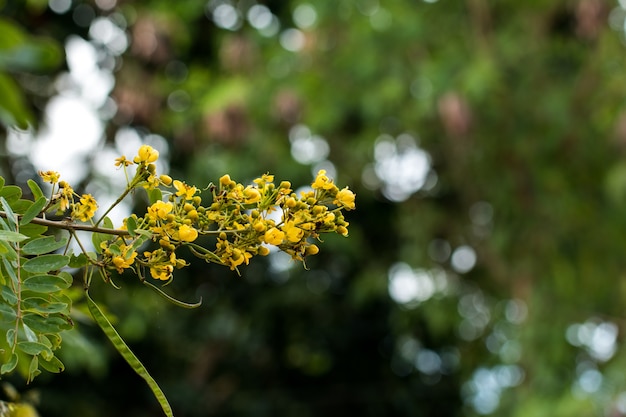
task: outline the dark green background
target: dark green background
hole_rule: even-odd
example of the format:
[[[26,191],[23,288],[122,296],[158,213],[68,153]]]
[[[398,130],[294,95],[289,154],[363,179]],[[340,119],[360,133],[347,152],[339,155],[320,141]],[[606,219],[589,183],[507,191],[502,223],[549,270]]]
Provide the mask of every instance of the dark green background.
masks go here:
[[[245,18],[254,1],[231,2],[242,23],[232,31],[214,24],[212,11],[220,2],[155,0],[119,1],[108,11],[91,2],[74,1],[68,11],[56,14],[41,0],[0,2],[0,13],[31,35],[47,37],[62,47],[70,34],[89,39],[90,18],[110,17],[129,33],[130,47],[120,56],[109,57],[106,46],[95,44],[116,78],[111,96],[121,110],[107,123],[102,142],[111,144],[120,128],[133,127],[143,135],[154,133],[167,139],[172,175],[202,186],[226,173],[244,183],[267,171],[298,186],[311,183],[316,165],[297,163],[290,154],[289,132],[300,123],[327,141],[337,183],[357,193],[357,210],[348,214],[350,237],[328,236],[306,270],[297,265],[278,273],[258,258],[238,276],[231,271],[197,262],[178,273],[170,291],[187,300],[204,299],[198,310],[176,309],[124,276],[120,292],[102,284],[91,292],[117,317],[117,327],[162,386],[178,416],[471,416],[487,411],[499,416],[617,416],[626,414],[626,357],[623,349],[626,249],[626,106],[625,10],[615,0],[439,1],[326,0],[311,2],[318,16],[313,27],[302,29],[304,48],[294,52],[281,47],[280,35],[295,25],[293,14],[301,1],[263,1],[281,25],[274,36],[264,36]],[[39,408],[43,416],[158,416],[160,412],[151,394],[88,321],[77,321],[88,345],[66,338],[66,372],[60,376],[41,376],[28,388],[17,378],[12,382],[21,390],[35,389],[41,396]],[[371,179],[381,135],[402,155],[420,149],[430,154],[429,185],[395,201]],[[0,65],[26,103],[15,110],[16,120],[41,121],[46,101],[57,93],[51,86],[64,65],[49,69],[38,57],[25,67]],[[424,271],[446,285],[420,302],[399,303],[389,295],[390,272],[402,264],[412,280]],[[23,181],[28,159],[4,155],[1,174],[9,181]],[[448,252],[467,245],[478,255],[474,269],[456,272]],[[141,30],[152,33],[155,49],[141,49]],[[88,187],[94,175],[75,187]],[[402,170],[394,178],[403,183]]]

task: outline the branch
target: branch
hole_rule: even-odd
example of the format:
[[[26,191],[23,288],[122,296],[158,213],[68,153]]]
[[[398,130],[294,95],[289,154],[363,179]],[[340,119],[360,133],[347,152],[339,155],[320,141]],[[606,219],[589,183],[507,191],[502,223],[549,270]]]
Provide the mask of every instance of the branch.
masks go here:
[[[121,236],[130,236],[130,234],[127,230],[117,229],[111,229],[95,226],[83,224],[78,224],[70,220],[52,220],[36,217],[29,222],[32,223],[42,225],[54,228],[62,229],[70,231],[84,231]],[[201,231],[200,234],[205,235],[215,235],[222,233],[233,234],[239,232],[239,230],[214,230],[212,231]],[[6,212],[0,211],[0,217],[7,218]],[[19,218],[23,217],[20,213],[15,215]]]
[[[58,221],[35,217],[29,222],[32,223],[55,228],[73,231],[87,231],[91,232],[122,236],[127,236],[131,234],[127,230],[103,228],[84,224],[77,224],[69,220],[62,220]],[[0,211],[0,217],[6,218],[7,216],[6,212]],[[17,217],[19,218],[23,215],[17,214]]]

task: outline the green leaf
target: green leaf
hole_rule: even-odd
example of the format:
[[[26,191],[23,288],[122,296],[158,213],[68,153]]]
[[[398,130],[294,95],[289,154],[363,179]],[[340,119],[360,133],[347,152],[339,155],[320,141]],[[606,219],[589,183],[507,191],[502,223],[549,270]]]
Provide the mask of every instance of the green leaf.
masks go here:
[[[21,214],[25,213],[33,204],[33,201],[21,198],[14,201],[10,201],[9,203],[14,213]]]
[[[32,193],[35,200],[45,196],[39,185],[34,180],[30,179],[28,179],[27,183]]]
[[[7,330],[6,337],[7,342],[9,346],[13,346],[15,342],[15,335],[16,333],[14,328],[10,328],[12,329]]]
[[[3,259],[10,260],[12,261],[17,259],[17,253],[13,247],[12,248],[11,244],[4,240],[0,240],[0,255]],[[0,230],[1,233],[3,231],[1,230]]]
[[[128,231],[130,235],[134,237],[136,235],[135,232],[136,227],[137,229],[137,224],[135,219],[131,216],[126,219],[126,226]]]
[[[112,255],[116,256],[120,256],[122,252],[121,251],[120,247],[116,244],[113,244],[108,247],[108,248]]]
[[[56,240],[54,236],[46,236],[27,242],[22,248],[22,253],[29,255],[40,255],[52,252],[62,247],[66,246],[68,240],[65,236],[59,241]]]
[[[4,177],[1,177],[0,175],[0,189],[4,186],[5,182],[5,181]]]
[[[33,331],[23,320],[22,325],[27,341],[34,342],[36,342],[38,339],[34,331]]]
[[[68,317],[59,313],[54,313],[45,317],[34,313],[26,313],[21,320],[33,330],[40,333],[60,333],[61,331],[73,329],[73,324]]]
[[[22,195],[22,191],[20,187],[13,185],[9,185],[3,187],[0,191],[0,197],[2,197],[9,203],[19,200]],[[6,209],[5,207],[5,211],[7,211]]]
[[[8,242],[20,242],[25,240],[29,238],[26,236],[20,233],[14,231],[0,230],[0,240]]]
[[[55,350],[61,346],[62,339],[60,335],[58,334],[47,334],[46,337],[49,340],[51,349]]]
[[[25,211],[20,220],[20,225],[24,225],[29,223],[40,213],[47,203],[47,199],[44,196],[40,197]]]
[[[62,51],[57,42],[51,39],[30,36],[19,27],[12,22],[6,19],[0,19],[0,31],[3,35],[3,39],[0,42],[0,70],[8,71],[33,72],[38,72],[50,70],[56,68],[62,61],[63,55]]]
[[[0,322],[8,323],[15,322],[16,318],[16,313],[14,309],[10,306],[9,305],[2,302],[0,302]]]
[[[31,362],[29,366],[29,371],[28,382],[32,381],[35,377],[39,375],[41,372],[38,368],[39,368],[38,363],[38,356],[33,356]]]
[[[50,348],[43,344],[38,342],[19,342],[17,345],[20,350],[24,353],[30,355],[39,355],[44,351],[48,351],[51,356],[52,354]]]
[[[54,271],[64,267],[68,265],[69,261],[69,256],[57,254],[47,254],[43,255],[40,255],[34,258],[29,259],[23,264],[23,268],[27,271],[33,273],[46,273],[50,271]]]
[[[80,268],[88,265],[89,261],[87,255],[83,253],[78,254],[80,255],[71,255],[69,264],[67,265],[71,268]]]
[[[65,278],[57,275],[37,275],[24,280],[22,286],[22,290],[26,290],[41,293],[47,293],[56,292],[67,288],[71,285],[71,281],[69,284]]]
[[[158,201],[162,200],[162,192],[159,188],[155,188],[151,190],[146,190],[148,195],[149,201],[151,205],[157,202]]]
[[[0,202],[4,211],[5,211],[8,228],[8,231],[17,231],[17,218],[7,200],[1,194],[4,191],[10,188],[11,186],[7,187],[4,187],[0,192]],[[20,191],[21,194],[21,188]],[[3,226],[4,228],[4,223]]]
[[[32,223],[30,223],[20,227],[20,232],[30,238],[35,238],[40,236],[48,230],[47,226],[40,225]]]
[[[27,104],[23,93],[17,83],[6,74],[0,73],[0,90],[2,93],[0,96],[0,123],[6,127],[17,127],[23,129],[27,129],[30,123],[34,118],[32,113]]]
[[[136,239],[131,246],[129,251],[126,253],[130,253],[129,254],[136,250],[148,240],[148,239],[142,236],[142,237]]]
[[[114,235],[103,233],[92,233],[92,242],[95,249],[100,253],[102,252],[101,243],[106,242],[111,239]],[[114,229],[113,222],[107,217],[103,220],[101,228],[110,229]]]
[[[59,292],[59,293],[47,295],[51,303],[62,303],[68,306],[67,315],[71,310],[72,303],[73,301],[71,297],[64,292]]]
[[[11,356],[11,357],[7,363],[3,364],[0,368],[0,374],[5,374],[13,371],[17,365],[18,361],[18,355],[14,352]]]
[[[57,276],[62,279],[63,279],[68,287],[73,283],[73,277],[69,272],[65,271],[62,271],[57,274]]]
[[[146,381],[162,408],[167,417],[173,417],[172,409],[163,392],[156,382],[144,366],[130,349],[97,305],[91,298],[88,292],[85,291],[87,303],[91,315],[121,355],[133,369],[140,376]]]
[[[40,313],[52,313],[65,312],[69,309],[69,305],[65,303],[57,302],[51,302],[43,298],[37,297],[31,297],[23,300],[21,307],[23,311],[30,311]]]
[[[112,221],[109,217],[105,217],[103,220],[103,225],[101,226],[107,229],[114,229],[114,226]]]
[[[65,368],[63,363],[55,356],[53,356],[48,360],[41,360],[39,363],[40,367],[51,373],[58,373],[63,372]]]
[[[9,304],[13,306],[17,304],[18,299],[14,291],[10,288],[6,286],[2,286],[2,288],[0,291],[0,296]]]
[[[15,270],[16,269],[13,265],[10,259],[6,256],[5,255],[2,259],[3,264],[5,268],[5,270],[11,279],[15,287],[17,287],[19,281]],[[15,259],[17,259],[17,255],[15,255]],[[0,241],[0,244],[5,242]]]

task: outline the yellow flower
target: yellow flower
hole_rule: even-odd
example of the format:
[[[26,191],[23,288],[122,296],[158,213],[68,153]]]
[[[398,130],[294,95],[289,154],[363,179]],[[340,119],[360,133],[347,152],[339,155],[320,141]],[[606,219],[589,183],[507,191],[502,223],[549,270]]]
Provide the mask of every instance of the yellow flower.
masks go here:
[[[294,221],[288,221],[283,225],[281,229],[285,234],[289,242],[295,243],[300,241],[304,235],[304,230],[303,230],[296,226]]]
[[[260,233],[266,231],[267,229],[267,223],[261,220],[256,220],[258,221],[254,221],[252,225],[254,230]]]
[[[174,180],[173,183],[174,186],[177,190],[176,195],[179,196],[184,197],[185,200],[192,200],[194,196],[198,189],[194,186],[190,186],[181,181],[177,180]]]
[[[153,190],[159,186],[160,182],[158,178],[154,174],[150,174],[146,179],[146,183],[142,186],[146,189],[149,190]]]
[[[161,219],[165,219],[169,213],[173,210],[173,204],[169,202],[158,201],[151,205],[148,209],[148,214],[150,218],[157,220]]]
[[[178,230],[178,236],[180,241],[191,242],[198,238],[198,231],[194,228],[185,224],[182,224]]]
[[[331,189],[335,187],[331,179],[329,179],[326,175],[326,171],[324,170],[319,170],[315,180],[312,184],[312,188],[315,189],[323,189],[327,190]]]
[[[137,251],[133,251],[128,257],[127,253],[127,247],[126,250],[123,250],[123,256],[119,255],[112,258],[112,261],[118,272],[122,273],[124,269],[130,268],[134,261],[137,255]]]
[[[264,241],[269,244],[274,245],[278,245],[282,243],[285,237],[285,233],[275,227],[271,228],[265,232],[264,237]]]
[[[54,171],[39,171],[38,173],[44,182],[49,182],[47,183],[55,184],[59,181],[60,175],[58,172]]]
[[[146,163],[146,164],[155,162],[159,156],[159,152],[150,146],[148,145],[142,145],[138,151],[138,155],[134,158],[134,162],[139,164],[140,163]]]
[[[98,206],[96,200],[89,194],[83,194],[81,198],[79,203],[75,204],[72,211],[72,217],[77,218],[82,221],[85,222],[93,217]]]
[[[159,265],[150,267],[150,272],[151,276],[155,279],[166,281],[171,277],[174,267],[168,264],[169,265]]]
[[[242,252],[240,249],[234,248],[231,253],[227,260],[230,265],[230,269],[233,270],[238,266],[244,263],[247,265],[249,264],[249,260],[252,256],[251,254],[245,251]]]
[[[247,186],[243,191],[243,195],[245,199],[245,203],[248,204],[255,203],[261,200],[261,195],[258,189],[254,187],[250,186]]]
[[[260,186],[260,187],[264,187],[266,184],[271,183],[274,181],[274,176],[269,174],[263,174],[260,178],[256,178],[253,182]]]
[[[352,191],[351,192],[347,186],[337,193],[335,197],[334,203],[342,206],[349,210],[355,209],[355,195]]]
[[[72,187],[65,181],[59,182],[60,190],[59,202],[60,204],[60,211],[64,211],[69,208],[71,202],[73,202],[74,191]]]
[[[124,166],[124,167],[128,166],[132,164],[132,162],[127,159],[124,155],[121,156],[115,159],[115,166],[118,167]]]

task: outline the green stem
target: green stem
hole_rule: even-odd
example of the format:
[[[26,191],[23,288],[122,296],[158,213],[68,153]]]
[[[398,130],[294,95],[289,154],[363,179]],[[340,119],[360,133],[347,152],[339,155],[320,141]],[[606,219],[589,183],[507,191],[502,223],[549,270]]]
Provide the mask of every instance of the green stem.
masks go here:
[[[112,209],[120,203],[129,193],[134,187],[128,186],[126,189],[117,199],[95,223],[94,226],[97,227],[112,210]]]

